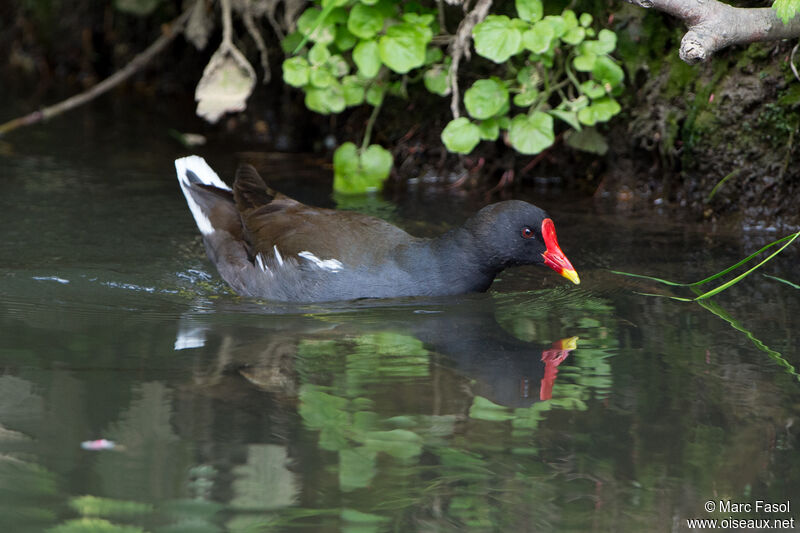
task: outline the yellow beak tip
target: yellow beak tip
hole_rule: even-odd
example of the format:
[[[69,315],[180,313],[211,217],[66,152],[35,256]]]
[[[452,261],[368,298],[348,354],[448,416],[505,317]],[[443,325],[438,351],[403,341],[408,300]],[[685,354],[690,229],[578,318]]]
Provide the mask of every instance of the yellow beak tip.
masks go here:
[[[561,273],[562,276],[568,279],[577,285],[580,284],[580,279],[576,271],[574,270],[570,270],[564,269]]]

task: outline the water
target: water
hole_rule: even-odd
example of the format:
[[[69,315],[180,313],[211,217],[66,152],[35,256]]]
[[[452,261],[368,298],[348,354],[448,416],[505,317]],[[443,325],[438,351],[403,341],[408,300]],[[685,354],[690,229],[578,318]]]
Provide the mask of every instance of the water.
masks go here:
[[[555,217],[560,243],[584,281],[577,288],[546,269],[520,268],[503,273],[487,294],[435,299],[408,299],[297,306],[240,299],[227,290],[205,258],[200,239],[174,178],[171,160],[185,153],[146,121],[88,110],[21,133],[0,145],[0,487],[0,521],[6,531],[682,531],[693,518],[800,519],[800,460],[797,453],[800,405],[800,301],[797,290],[758,274],[716,298],[709,308],[636,293],[666,292],[663,287],[610,274],[610,268],[681,280],[695,280],[728,266],[776,236],[697,226],[650,213],[610,214],[588,201],[537,190],[529,197]],[[461,221],[482,204],[455,194],[418,192],[394,202],[376,200],[348,206],[376,213],[418,234],[435,234]],[[328,175],[304,159],[271,157],[257,161],[276,187],[309,202],[331,205]],[[798,251],[791,249],[765,271],[798,283]],[[230,176],[237,157],[218,148],[201,152],[223,175]],[[750,503],[753,512],[705,511],[706,501]],[[790,502],[789,512],[755,513],[755,501]],[[99,438],[114,442],[113,450],[84,450],[80,444]]]

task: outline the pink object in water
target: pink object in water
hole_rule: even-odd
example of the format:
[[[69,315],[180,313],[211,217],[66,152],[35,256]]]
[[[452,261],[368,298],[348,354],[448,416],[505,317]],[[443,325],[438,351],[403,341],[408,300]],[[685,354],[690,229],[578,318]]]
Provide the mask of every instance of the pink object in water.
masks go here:
[[[112,441],[103,438],[103,439],[85,441],[81,443],[81,448],[85,450],[95,451],[108,450],[114,449],[116,447],[116,443]]]

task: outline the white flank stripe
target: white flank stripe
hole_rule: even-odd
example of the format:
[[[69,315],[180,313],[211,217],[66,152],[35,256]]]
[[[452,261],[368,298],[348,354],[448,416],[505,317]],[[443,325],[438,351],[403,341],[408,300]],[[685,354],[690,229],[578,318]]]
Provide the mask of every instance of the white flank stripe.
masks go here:
[[[271,274],[270,270],[264,261],[264,259],[261,253],[257,253],[255,257],[255,261],[257,265],[263,272]]]
[[[201,157],[195,155],[177,159],[175,162],[177,176],[188,205],[198,227],[202,234],[208,235],[214,232],[215,230],[208,217],[195,201],[190,190],[191,184],[186,174],[187,170],[191,170],[204,184],[213,186],[230,191],[230,189]]]
[[[282,266],[284,262],[280,253],[275,244],[273,247],[275,256],[279,266]]]
[[[336,259],[329,259],[323,260],[319,258],[310,251],[302,251],[297,255],[313,263],[319,268],[333,272],[339,271],[343,268],[343,264]]]

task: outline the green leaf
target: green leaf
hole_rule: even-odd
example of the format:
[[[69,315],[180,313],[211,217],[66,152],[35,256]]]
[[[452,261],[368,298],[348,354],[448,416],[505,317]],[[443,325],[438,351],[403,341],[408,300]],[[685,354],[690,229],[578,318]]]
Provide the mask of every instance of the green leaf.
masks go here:
[[[788,24],[800,10],[800,1],[796,0],[775,0],[771,7],[776,11],[778,16],[784,24]]]
[[[567,43],[573,45],[578,45],[584,40],[586,33],[585,28],[578,26],[570,30],[560,38]]]
[[[286,59],[283,63],[282,67],[283,73],[283,81],[289,85],[296,87],[301,87],[309,83],[310,68],[308,61],[302,57],[297,56]]]
[[[357,3],[350,12],[347,22],[347,29],[354,35],[362,39],[370,39],[383,29],[384,22],[384,18],[379,9],[361,3]]]
[[[469,411],[469,417],[474,419],[490,421],[499,421],[512,420],[514,416],[507,407],[495,403],[481,396],[476,396]]]
[[[512,119],[508,131],[510,144],[521,153],[530,155],[539,153],[546,149],[553,144],[555,138],[553,130],[553,120],[551,116],[543,112],[536,111],[533,115],[519,114]]]
[[[362,84],[357,79],[355,76],[346,76],[342,81],[343,94],[345,101],[347,107],[360,105],[364,102],[365,96],[365,90]]]
[[[607,56],[601,56],[596,59],[592,72],[593,76],[603,85],[608,84],[612,87],[619,85],[624,80],[624,72],[612,59]]]
[[[490,15],[473,29],[473,36],[476,52],[480,55],[497,63],[503,63],[519,51],[522,40],[522,35],[519,29],[515,28],[508,17],[503,15]]]
[[[550,114],[556,117],[570,125],[573,129],[578,130],[582,129],[576,113],[575,111],[567,111],[558,109],[554,109],[549,111]]]
[[[531,28],[523,33],[522,38],[525,48],[536,54],[540,54],[546,52],[550,47],[552,41],[555,37],[555,32],[551,23],[547,20],[540,20],[534,24]]]
[[[592,24],[593,18],[591,14],[587,13],[582,13],[579,18],[579,23],[582,27],[587,28]]]
[[[522,20],[529,22],[535,22],[541,19],[543,14],[543,6],[541,0],[515,0],[515,5],[517,13]]]
[[[441,66],[436,66],[425,71],[423,78],[424,84],[427,90],[432,93],[442,96],[446,96],[450,91],[450,87],[448,81],[448,72]]]
[[[308,87],[306,90],[305,103],[308,109],[323,114],[338,113],[344,110],[346,106],[342,88],[340,84],[334,80],[334,82],[328,86],[324,87]]]
[[[415,68],[423,65],[426,57],[426,46],[430,38],[430,34],[423,31],[417,26],[407,23],[402,23],[388,28],[385,34],[379,40],[379,52],[381,60],[392,70],[398,73],[403,74]]]
[[[372,145],[360,153],[353,143],[348,142],[341,145],[334,153],[333,163],[334,169],[334,182],[333,186],[335,191],[344,194],[359,194],[379,190],[390,171],[393,163],[393,158],[390,152],[378,145]]]
[[[576,70],[580,72],[591,72],[593,69],[597,60],[597,56],[593,54],[583,54],[575,57],[573,61],[573,65]]]
[[[318,88],[326,88],[336,83],[336,78],[328,68],[322,67],[316,67],[311,69],[310,80],[311,85]]]
[[[612,97],[605,97],[594,101],[590,106],[578,111],[578,117],[581,123],[591,126],[598,122],[605,122],[618,113],[621,109],[618,103]]]
[[[606,92],[604,88],[593,80],[589,80],[581,83],[580,88],[581,92],[587,96],[592,99],[597,99],[602,97],[606,95]]]
[[[567,24],[563,16],[558,16],[548,15],[543,20],[547,22],[553,30],[555,38],[559,38],[566,33],[568,29]]]
[[[359,447],[354,449],[344,449],[339,451],[339,484],[342,491],[348,492],[356,489],[368,487],[377,471],[376,466],[376,452],[363,447]]]
[[[375,107],[380,106],[382,103],[386,93],[386,87],[387,86],[383,85],[374,84],[369,86],[366,92],[366,96],[365,96],[367,103]]]
[[[297,21],[297,25],[298,31],[312,41],[318,43],[328,44],[334,41],[335,35],[335,24],[329,15],[318,24],[318,18],[323,14],[322,11],[316,8],[309,8],[304,11]]]
[[[327,64],[330,69],[332,73],[335,77],[340,78],[348,74],[350,69],[350,66],[343,56],[337,54],[333,55],[328,59]]]
[[[308,59],[311,64],[316,66],[320,65],[325,64],[331,56],[331,54],[326,44],[316,43],[310,50],[308,55]]]
[[[481,121],[478,125],[480,132],[480,136],[481,140],[485,140],[494,141],[499,137],[499,127],[498,122],[496,118],[492,118],[485,120]]]
[[[372,39],[365,41],[360,41],[355,47],[353,51],[353,59],[361,74],[368,79],[374,78],[378,73],[382,64],[379,52],[378,43]]]
[[[470,153],[481,140],[481,132],[478,126],[470,122],[468,118],[464,117],[460,117],[449,122],[440,135],[445,146],[450,152],[466,154]]]
[[[539,96],[539,92],[536,88],[532,87],[528,87],[523,91],[515,95],[513,99],[513,103],[517,106],[522,107],[527,107],[533,104],[537,100]]]
[[[575,14],[572,10],[567,9],[562,12],[562,18],[565,24],[565,33],[579,26],[578,20]]]
[[[487,119],[499,113],[507,103],[509,96],[508,91],[504,85],[495,79],[486,79],[482,80],[478,80],[464,93],[464,103],[468,112],[473,118],[480,119]]]
[[[573,148],[583,151],[596,154],[602,156],[606,154],[608,150],[608,144],[604,136],[591,126],[571,133],[566,140],[567,145]]]
[[[354,47],[358,40],[345,26],[337,25],[334,43],[338,50],[342,52],[349,50]]]

